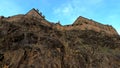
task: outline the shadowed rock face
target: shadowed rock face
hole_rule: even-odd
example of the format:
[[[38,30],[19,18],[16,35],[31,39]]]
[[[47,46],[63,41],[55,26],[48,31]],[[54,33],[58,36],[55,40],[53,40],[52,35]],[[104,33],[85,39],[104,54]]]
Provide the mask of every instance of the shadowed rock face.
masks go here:
[[[120,66],[120,37],[117,33],[113,27],[100,24],[96,23],[95,22],[85,18],[78,18],[73,25],[63,26],[58,23],[59,24],[53,24],[44,19],[42,16],[38,16],[40,15],[37,10],[34,9],[24,15],[18,15],[7,18],[1,17],[0,20],[0,68],[119,68]],[[90,26],[87,28],[86,30],[86,26]],[[98,28],[98,30],[95,29]]]

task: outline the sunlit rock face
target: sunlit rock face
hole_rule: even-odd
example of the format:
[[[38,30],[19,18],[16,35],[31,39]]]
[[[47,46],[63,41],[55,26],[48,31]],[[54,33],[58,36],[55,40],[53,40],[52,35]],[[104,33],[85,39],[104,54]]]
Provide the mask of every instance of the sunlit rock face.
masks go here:
[[[55,24],[48,21],[45,18],[38,10],[34,9],[32,9],[26,14],[21,14],[9,17],[5,17],[1,16],[0,19],[0,68],[119,68],[120,66],[120,37],[116,31],[113,27],[108,25],[104,25],[89,19],[80,16],[77,19],[72,25],[68,25],[62,26],[59,22]]]
[[[73,24],[73,25],[77,25],[80,26],[81,24],[81,29],[93,30],[99,32],[105,32],[107,34],[114,35],[118,35],[117,31],[111,26],[109,25],[104,25],[98,22],[91,20],[93,19],[88,19],[81,16],[79,17],[78,18]]]

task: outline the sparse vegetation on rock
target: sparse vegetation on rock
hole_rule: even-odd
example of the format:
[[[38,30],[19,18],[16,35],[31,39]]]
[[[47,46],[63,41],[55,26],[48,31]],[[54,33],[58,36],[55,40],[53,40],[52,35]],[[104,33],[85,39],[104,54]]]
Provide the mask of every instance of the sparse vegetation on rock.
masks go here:
[[[74,24],[66,26],[62,26],[60,23],[54,24],[51,23],[44,19],[43,19],[42,15],[37,13],[35,9],[34,9],[24,15],[21,15],[13,16],[9,18],[4,18],[0,19],[0,68],[119,68],[120,66],[120,37],[117,33],[113,27],[101,24],[95,23],[92,19],[92,24],[87,18],[81,19],[77,19]],[[94,27],[99,29],[96,31],[94,28],[88,27],[86,30],[86,24],[92,26],[94,25]],[[109,32],[108,28],[110,28]],[[105,29],[102,28],[104,27]],[[108,33],[111,32],[113,33]]]

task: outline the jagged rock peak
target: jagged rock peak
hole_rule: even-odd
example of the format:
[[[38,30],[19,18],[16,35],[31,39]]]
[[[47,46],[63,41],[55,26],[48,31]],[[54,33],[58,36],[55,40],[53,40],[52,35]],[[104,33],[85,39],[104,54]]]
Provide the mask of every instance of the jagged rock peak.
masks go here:
[[[43,15],[42,17],[42,12],[39,12],[39,10],[34,8],[32,9],[25,15],[35,17],[42,19],[44,19],[45,16]]]
[[[89,19],[82,16],[80,16],[75,20],[75,22],[73,23],[73,25],[77,25],[82,23],[87,23],[87,22],[89,23],[89,22],[99,23],[91,19]],[[88,21],[90,21],[88,22]]]
[[[73,26],[80,26],[82,28],[80,29],[87,30],[85,29],[89,30],[93,30],[99,32],[104,32],[108,34],[114,35],[118,35],[117,31],[110,25],[105,25],[95,21],[91,19],[86,18],[81,16],[79,16],[75,21],[73,24]]]

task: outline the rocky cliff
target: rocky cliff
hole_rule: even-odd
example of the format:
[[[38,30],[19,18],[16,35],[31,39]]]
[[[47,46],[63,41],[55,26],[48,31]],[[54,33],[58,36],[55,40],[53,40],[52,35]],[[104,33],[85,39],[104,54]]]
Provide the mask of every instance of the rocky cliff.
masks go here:
[[[108,35],[118,35],[117,31],[110,25],[105,25],[98,22],[91,20],[93,19],[88,19],[84,17],[80,16],[79,16],[72,25],[62,26],[58,23],[56,24],[56,28],[60,30],[92,30],[96,32],[104,33]]]
[[[93,19],[88,19],[81,16],[79,17],[78,18],[73,24],[73,25],[77,25],[80,26],[81,24],[82,28],[80,29],[84,29],[85,31],[85,29],[89,30],[93,30],[99,32],[105,32],[107,34],[114,35],[118,35],[117,31],[111,26],[109,25],[104,25],[98,22],[91,20]]]
[[[104,25],[96,22],[92,20],[87,19],[83,17],[80,17],[71,25],[62,26],[60,23],[54,23],[48,22],[43,15],[37,11],[39,10],[32,9],[31,11],[26,14],[22,14],[9,17],[5,17],[1,16],[0,19],[0,68],[119,68],[120,66],[120,37],[116,31],[112,26]]]

